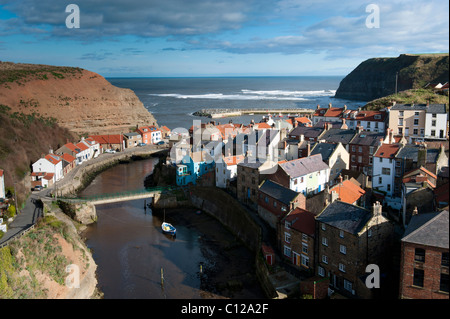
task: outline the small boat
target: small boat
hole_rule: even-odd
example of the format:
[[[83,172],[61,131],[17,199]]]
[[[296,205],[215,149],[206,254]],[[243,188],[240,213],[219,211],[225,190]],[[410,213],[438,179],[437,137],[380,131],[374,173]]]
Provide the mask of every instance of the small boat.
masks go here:
[[[176,229],[173,225],[169,224],[171,223],[163,222],[161,226],[163,232],[168,233],[174,235],[176,235]]]

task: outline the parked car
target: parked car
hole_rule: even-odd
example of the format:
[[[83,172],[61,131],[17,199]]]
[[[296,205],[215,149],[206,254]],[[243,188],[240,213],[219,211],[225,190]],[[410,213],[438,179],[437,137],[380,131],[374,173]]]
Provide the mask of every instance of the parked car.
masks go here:
[[[142,143],[138,143],[137,146],[139,147],[146,146],[146,144],[141,142]]]
[[[36,191],[40,191],[44,188],[42,187],[44,186],[39,185],[35,186],[33,190]]]
[[[160,141],[155,144],[157,145],[163,145],[166,143],[164,141]]]
[[[107,149],[106,148],[105,153],[113,153],[111,154],[116,153],[116,151],[112,149]]]

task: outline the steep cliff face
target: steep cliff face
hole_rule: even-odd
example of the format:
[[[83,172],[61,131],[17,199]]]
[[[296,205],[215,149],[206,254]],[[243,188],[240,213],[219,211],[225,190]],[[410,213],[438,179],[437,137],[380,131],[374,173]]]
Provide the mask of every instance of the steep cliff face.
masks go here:
[[[103,77],[93,72],[79,68],[61,67],[26,64],[17,64],[5,62],[0,63],[0,103],[11,108],[11,112],[17,112],[28,114],[37,113],[45,117],[53,117],[60,126],[64,127],[77,134],[100,134],[128,132],[130,128],[139,125],[157,125],[155,118],[144,106],[132,90],[119,88],[112,85]]]
[[[389,95],[395,93],[396,85],[396,75],[398,71],[397,84],[397,92],[405,90],[421,88],[428,83],[446,83],[449,79],[449,54],[435,54],[413,55],[403,54],[396,58],[375,58],[367,60],[363,62],[342,80],[336,93],[335,97],[364,101],[368,101]]]

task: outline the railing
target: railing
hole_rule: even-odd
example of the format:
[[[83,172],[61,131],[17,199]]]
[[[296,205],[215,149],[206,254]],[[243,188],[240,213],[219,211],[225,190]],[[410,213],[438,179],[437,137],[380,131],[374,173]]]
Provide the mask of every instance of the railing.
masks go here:
[[[65,201],[88,201],[93,202],[103,200],[123,198],[134,196],[143,195],[149,194],[157,192],[166,192],[175,190],[180,188],[173,186],[166,187],[155,187],[136,190],[127,191],[123,191],[114,193],[102,194],[85,196],[81,197],[58,197],[58,199]]]

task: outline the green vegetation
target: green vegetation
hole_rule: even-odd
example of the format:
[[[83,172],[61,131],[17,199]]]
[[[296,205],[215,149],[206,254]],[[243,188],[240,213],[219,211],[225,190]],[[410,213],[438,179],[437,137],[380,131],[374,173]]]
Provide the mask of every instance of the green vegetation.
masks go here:
[[[22,64],[20,63],[16,64],[8,62],[0,62],[0,85],[4,85],[8,87],[8,83],[15,83],[22,85],[26,82],[33,80],[47,80],[51,77],[58,79],[63,79],[67,76],[75,76],[82,73],[82,68],[66,67],[44,65]]]
[[[41,273],[48,276],[59,284],[64,285],[67,274],[65,269],[70,263],[62,253],[62,248],[59,243],[56,235],[59,234],[66,238],[68,237],[68,226],[64,223],[52,216],[48,216],[38,222],[35,228],[17,240],[10,243],[10,245],[0,249],[0,298],[11,298],[15,299],[32,298],[46,298],[47,292],[43,290],[38,280],[37,275]]]
[[[425,89],[412,89],[410,90],[402,91],[396,94],[389,95],[372,101],[368,103],[364,106],[364,109],[369,110],[378,110],[383,108],[387,106],[391,106],[394,101],[399,104],[428,104],[426,103],[435,104],[447,104],[447,110],[448,112],[449,97],[447,96],[435,93],[431,90]]]

